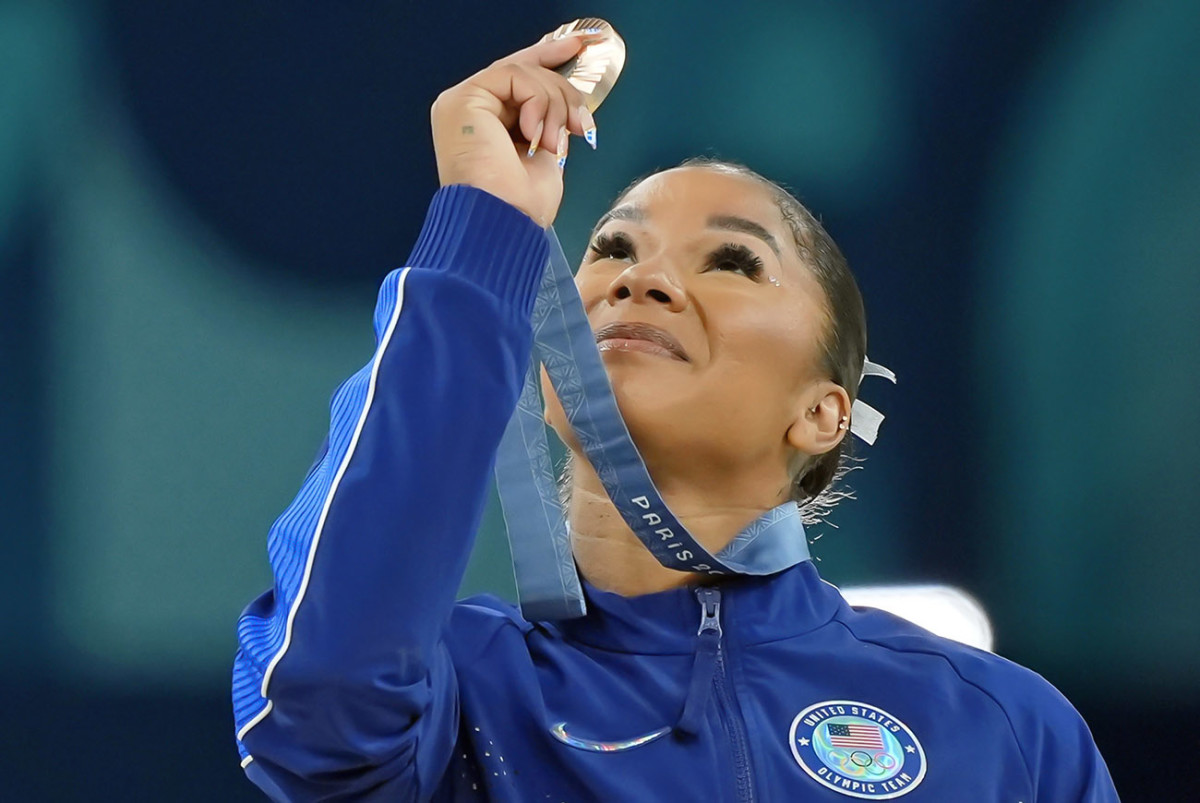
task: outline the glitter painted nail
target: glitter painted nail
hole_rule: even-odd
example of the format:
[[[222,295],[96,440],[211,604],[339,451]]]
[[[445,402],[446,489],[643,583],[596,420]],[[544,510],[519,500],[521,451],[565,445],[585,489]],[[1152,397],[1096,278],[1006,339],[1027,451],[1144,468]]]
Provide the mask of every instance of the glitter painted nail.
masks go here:
[[[597,146],[597,142],[596,127],[594,119],[591,113],[586,106],[579,107],[579,113],[584,130],[584,139],[594,151]]]
[[[544,129],[544,120],[539,122],[536,131],[533,137],[529,148],[527,154],[530,157],[534,156],[538,148]]]
[[[560,169],[564,169],[568,151],[568,143],[569,141],[567,129],[563,126],[559,132],[557,151],[558,165]]]

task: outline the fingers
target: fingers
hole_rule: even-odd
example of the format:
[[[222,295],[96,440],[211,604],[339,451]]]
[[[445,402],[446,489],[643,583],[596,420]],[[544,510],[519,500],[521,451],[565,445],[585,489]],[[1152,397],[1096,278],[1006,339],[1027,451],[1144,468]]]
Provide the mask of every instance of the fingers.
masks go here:
[[[545,146],[545,136],[547,132],[546,119],[549,106],[549,98],[548,93],[546,95],[526,103],[521,107],[519,117],[519,131],[530,144],[527,154],[531,156],[539,149]],[[552,136],[557,129],[549,128]]]
[[[547,91],[538,93],[521,104],[517,124],[521,136],[530,143],[529,155],[540,149],[547,149],[557,154],[561,149],[560,137],[566,132],[584,136],[589,127],[594,130],[594,123],[582,104],[573,105],[577,91],[570,93],[559,91],[557,87],[551,87]]]
[[[576,31],[561,38],[542,41],[516,52],[505,58],[501,61],[513,61],[553,69],[565,63],[580,51],[588,37],[583,31]]]
[[[544,67],[527,62],[506,59],[493,65],[469,79],[471,83],[486,91],[501,103],[496,113],[504,126],[529,143],[532,151],[543,149],[558,153],[562,131],[584,136],[586,129],[594,127],[584,103],[584,95],[560,75]]]

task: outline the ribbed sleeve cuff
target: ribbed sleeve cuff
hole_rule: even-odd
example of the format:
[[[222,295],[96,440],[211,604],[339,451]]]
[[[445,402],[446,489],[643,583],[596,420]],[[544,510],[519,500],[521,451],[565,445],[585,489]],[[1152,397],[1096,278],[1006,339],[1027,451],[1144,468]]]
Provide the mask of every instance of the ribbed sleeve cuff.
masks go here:
[[[421,232],[407,264],[416,267],[443,271],[466,279],[513,303],[522,314],[529,316],[547,262],[549,246],[545,230],[519,209],[485,191],[466,185],[451,185],[438,190],[432,200]]]

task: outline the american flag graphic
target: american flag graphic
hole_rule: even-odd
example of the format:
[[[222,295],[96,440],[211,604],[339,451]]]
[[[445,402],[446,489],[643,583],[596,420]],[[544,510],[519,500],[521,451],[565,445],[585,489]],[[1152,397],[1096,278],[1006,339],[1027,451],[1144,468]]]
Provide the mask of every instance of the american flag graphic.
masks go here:
[[[878,725],[852,723],[854,724],[828,724],[827,728],[830,744],[835,747],[859,749],[874,749],[881,750],[885,749],[880,729]]]

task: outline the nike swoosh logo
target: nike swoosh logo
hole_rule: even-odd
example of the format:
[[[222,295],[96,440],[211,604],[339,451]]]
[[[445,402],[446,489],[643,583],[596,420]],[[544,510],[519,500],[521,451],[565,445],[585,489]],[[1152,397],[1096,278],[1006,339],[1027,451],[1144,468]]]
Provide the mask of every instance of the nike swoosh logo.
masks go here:
[[[671,732],[672,728],[666,727],[638,736],[628,739],[612,741],[602,741],[588,739],[572,735],[566,731],[566,722],[560,722],[550,727],[550,733],[562,743],[577,749],[595,752],[615,752],[633,749],[654,741]]]

